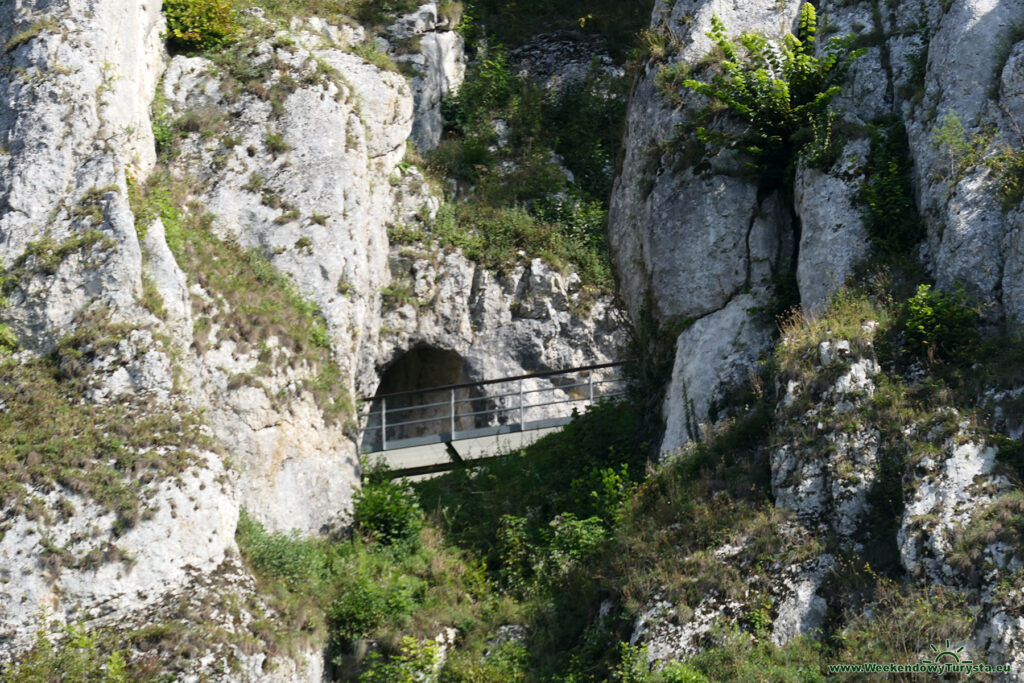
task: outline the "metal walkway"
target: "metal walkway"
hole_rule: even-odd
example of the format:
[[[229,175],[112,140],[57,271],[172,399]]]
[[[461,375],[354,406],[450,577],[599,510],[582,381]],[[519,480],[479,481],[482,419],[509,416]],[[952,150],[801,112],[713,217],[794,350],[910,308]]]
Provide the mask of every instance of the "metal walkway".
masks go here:
[[[620,373],[621,361],[560,370],[387,394],[364,398],[362,450],[370,461],[384,460],[395,477],[431,475],[507,453],[563,426],[572,420],[574,410],[605,400],[612,400],[625,395],[625,381]]]

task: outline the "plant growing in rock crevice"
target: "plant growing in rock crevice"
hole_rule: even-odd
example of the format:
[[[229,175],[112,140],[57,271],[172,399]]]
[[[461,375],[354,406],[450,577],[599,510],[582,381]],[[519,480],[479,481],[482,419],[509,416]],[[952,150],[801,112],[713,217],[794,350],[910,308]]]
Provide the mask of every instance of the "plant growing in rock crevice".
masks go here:
[[[709,83],[691,78],[683,81],[683,86],[725,107],[747,125],[739,135],[698,126],[695,133],[700,140],[717,148],[741,150],[749,155],[763,179],[778,178],[780,169],[785,169],[784,177],[791,180],[797,156],[811,136],[814,122],[824,115],[830,102],[842,90],[840,85],[851,63],[864,53],[863,49],[850,49],[848,40],[833,38],[827,43],[822,57],[814,56],[817,19],[813,5],[806,3],[800,9],[798,35],[786,34],[780,45],[752,32],[743,34],[737,44],[728,37],[725,25],[715,15],[709,36],[721,52],[720,72],[713,75]]]
[[[864,206],[864,224],[876,252],[896,254],[905,253],[924,236],[924,227],[919,216],[914,197],[911,176],[912,168],[906,132],[902,122],[892,121],[881,127],[872,128],[870,155],[866,167],[866,178],[860,192],[860,198]]]

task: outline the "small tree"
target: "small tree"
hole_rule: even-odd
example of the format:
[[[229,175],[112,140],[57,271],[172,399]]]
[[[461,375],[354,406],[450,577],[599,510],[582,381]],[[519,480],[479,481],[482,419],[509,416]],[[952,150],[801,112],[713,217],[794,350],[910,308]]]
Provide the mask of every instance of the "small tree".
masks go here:
[[[813,135],[814,123],[826,114],[830,102],[841,89],[839,85],[851,63],[865,51],[849,49],[849,39],[833,39],[828,42],[821,57],[815,56],[816,13],[811,3],[805,3],[800,9],[798,35],[786,34],[780,45],[752,32],[743,34],[737,44],[728,37],[725,26],[717,16],[712,17],[712,29],[708,34],[722,54],[721,72],[714,75],[709,83],[687,78],[683,86],[727,107],[734,114],[749,124],[746,130],[738,136],[697,127],[697,136],[702,141],[719,147],[740,149],[750,155],[761,173],[769,171],[778,178],[779,167],[790,167],[803,146]]]

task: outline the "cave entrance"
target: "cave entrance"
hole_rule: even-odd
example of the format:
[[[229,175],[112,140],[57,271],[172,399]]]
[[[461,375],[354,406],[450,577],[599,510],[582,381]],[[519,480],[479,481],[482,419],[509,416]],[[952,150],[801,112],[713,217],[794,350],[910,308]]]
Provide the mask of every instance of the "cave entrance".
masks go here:
[[[471,386],[449,387],[472,383],[465,360],[454,351],[425,346],[407,351],[390,364],[383,373],[372,403],[369,423],[363,439],[363,451],[381,450],[381,413],[386,407],[387,435],[388,442],[447,433],[452,431],[452,401],[454,397],[454,426],[456,431],[470,430],[487,424],[486,415],[475,414],[486,410],[484,396],[479,387]],[[435,391],[422,391],[439,387],[446,387]]]

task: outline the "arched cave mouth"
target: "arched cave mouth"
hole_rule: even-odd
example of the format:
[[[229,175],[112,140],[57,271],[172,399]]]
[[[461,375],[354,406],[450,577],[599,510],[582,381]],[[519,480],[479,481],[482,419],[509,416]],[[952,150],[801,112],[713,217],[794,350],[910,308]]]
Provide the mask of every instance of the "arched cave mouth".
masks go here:
[[[462,356],[455,351],[429,346],[417,346],[400,355],[385,368],[373,399],[368,424],[364,434],[362,451],[367,452],[382,450],[380,414],[386,403],[387,415],[387,439],[389,447],[402,440],[451,432],[451,401],[453,391],[455,400],[455,431],[464,431],[488,425],[488,415],[478,414],[488,409],[488,403],[479,387],[469,386],[428,391],[421,390],[473,383],[468,364]],[[394,396],[403,392],[423,392],[410,395]]]

